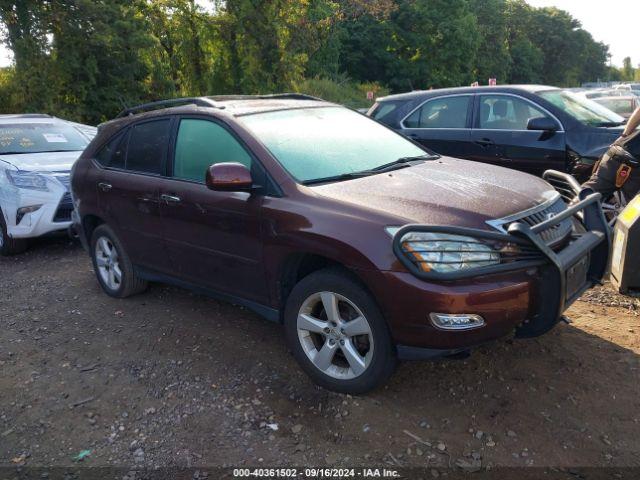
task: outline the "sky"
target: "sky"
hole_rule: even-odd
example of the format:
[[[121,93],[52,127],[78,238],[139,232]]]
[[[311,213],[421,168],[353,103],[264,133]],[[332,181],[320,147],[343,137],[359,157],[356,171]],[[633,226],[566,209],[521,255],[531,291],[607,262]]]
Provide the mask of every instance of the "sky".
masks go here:
[[[630,56],[635,67],[640,63],[640,37],[637,32],[640,15],[640,0],[609,0],[605,2],[597,0],[527,0],[529,4],[537,7],[554,6],[567,11],[580,21],[585,29],[591,33],[595,39],[609,45],[613,65],[622,66],[622,62],[625,57]],[[0,45],[0,67],[9,66],[12,61],[11,53],[4,45]],[[197,0],[197,3],[210,8],[209,2],[205,0]]]
[[[554,6],[567,11],[575,18],[581,22],[584,29],[591,33],[595,40],[609,45],[612,58],[612,65],[621,66],[625,57],[630,56],[635,67],[640,63],[640,37],[638,33],[638,25],[640,21],[640,2],[636,0],[609,0],[605,1],[595,0],[526,0],[530,5],[537,7]]]

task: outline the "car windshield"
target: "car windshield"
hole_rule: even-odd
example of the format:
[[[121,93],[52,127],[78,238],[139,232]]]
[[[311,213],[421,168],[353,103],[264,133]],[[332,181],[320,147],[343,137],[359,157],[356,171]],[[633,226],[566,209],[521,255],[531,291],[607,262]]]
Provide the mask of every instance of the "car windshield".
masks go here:
[[[280,111],[252,114],[241,117],[242,121],[262,142],[289,173],[300,183],[312,183],[324,179],[328,181],[352,174],[374,170],[402,160],[433,155],[395,132],[364,116],[345,108],[331,106]]]
[[[599,127],[616,126],[625,124],[624,118],[592,100],[583,97],[572,92],[560,90],[550,90],[537,93],[540,96],[579,121],[587,125]]]
[[[0,125],[0,154],[22,154],[67,151],[82,151],[88,144],[88,140],[73,127],[60,123],[17,123]]]

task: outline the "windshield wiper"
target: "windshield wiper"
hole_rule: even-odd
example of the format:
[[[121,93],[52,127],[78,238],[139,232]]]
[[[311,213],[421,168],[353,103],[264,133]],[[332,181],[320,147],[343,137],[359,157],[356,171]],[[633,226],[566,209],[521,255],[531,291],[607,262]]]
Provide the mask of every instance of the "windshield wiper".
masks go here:
[[[397,169],[409,167],[412,162],[428,160],[439,158],[439,156],[435,155],[426,154],[424,155],[409,157],[403,157],[389,163],[381,165],[372,169],[346,173],[334,176],[327,177],[309,180],[302,182],[303,185],[311,185],[316,184],[342,181],[374,175]]]
[[[376,167],[371,170],[378,173],[393,170],[397,168],[403,168],[409,164],[416,161],[432,160],[438,158],[438,156],[427,154],[422,155],[407,157],[402,157],[392,162]]]
[[[374,174],[379,173],[371,170],[366,170],[368,171],[363,171],[346,173],[338,175],[308,180],[301,183],[304,185],[311,185],[323,183],[337,182],[342,181],[369,176]]]

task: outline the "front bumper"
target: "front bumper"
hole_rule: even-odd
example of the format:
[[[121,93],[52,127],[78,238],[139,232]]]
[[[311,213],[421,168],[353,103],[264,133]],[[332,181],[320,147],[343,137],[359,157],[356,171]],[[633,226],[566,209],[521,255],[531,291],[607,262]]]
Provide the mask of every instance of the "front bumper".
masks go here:
[[[66,188],[62,185],[50,187],[50,191],[32,191],[17,189],[7,189],[0,197],[0,207],[5,218],[8,234],[13,238],[33,238],[57,231],[66,230],[71,224],[71,213],[73,208],[70,195]],[[42,205],[37,210],[24,214],[22,218],[18,218],[18,210],[23,207],[30,207],[36,205]]]
[[[600,195],[584,188],[580,193],[576,203],[563,212],[533,227],[519,222],[509,225],[508,234],[467,228],[414,225],[402,227],[394,237],[394,250],[399,259],[411,273],[384,272],[386,286],[379,294],[400,354],[415,358],[420,356],[415,347],[425,349],[423,357],[430,357],[439,351],[445,354],[478,345],[508,334],[515,328],[518,337],[534,337],[544,334],[555,326],[566,309],[587,289],[601,281],[607,269],[610,246],[610,232],[600,206]],[[405,255],[401,248],[400,241],[404,234],[411,231],[422,231],[446,233],[500,241],[534,247],[539,254],[536,258],[445,274],[420,271]],[[473,330],[445,331],[436,329],[428,319],[430,312],[478,314],[486,320],[485,326]],[[571,217],[579,218],[587,231],[572,236],[570,243],[556,252],[542,240],[539,233]]]

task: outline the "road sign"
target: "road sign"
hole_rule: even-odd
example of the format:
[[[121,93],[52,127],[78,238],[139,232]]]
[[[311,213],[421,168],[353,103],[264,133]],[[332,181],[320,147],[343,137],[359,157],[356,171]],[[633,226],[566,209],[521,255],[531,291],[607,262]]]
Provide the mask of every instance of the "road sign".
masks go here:
[[[367,91],[366,96],[367,100],[373,100],[374,98],[374,92],[372,91]]]
[[[489,81],[489,86],[496,86],[497,84],[497,79],[495,78],[490,78]]]

